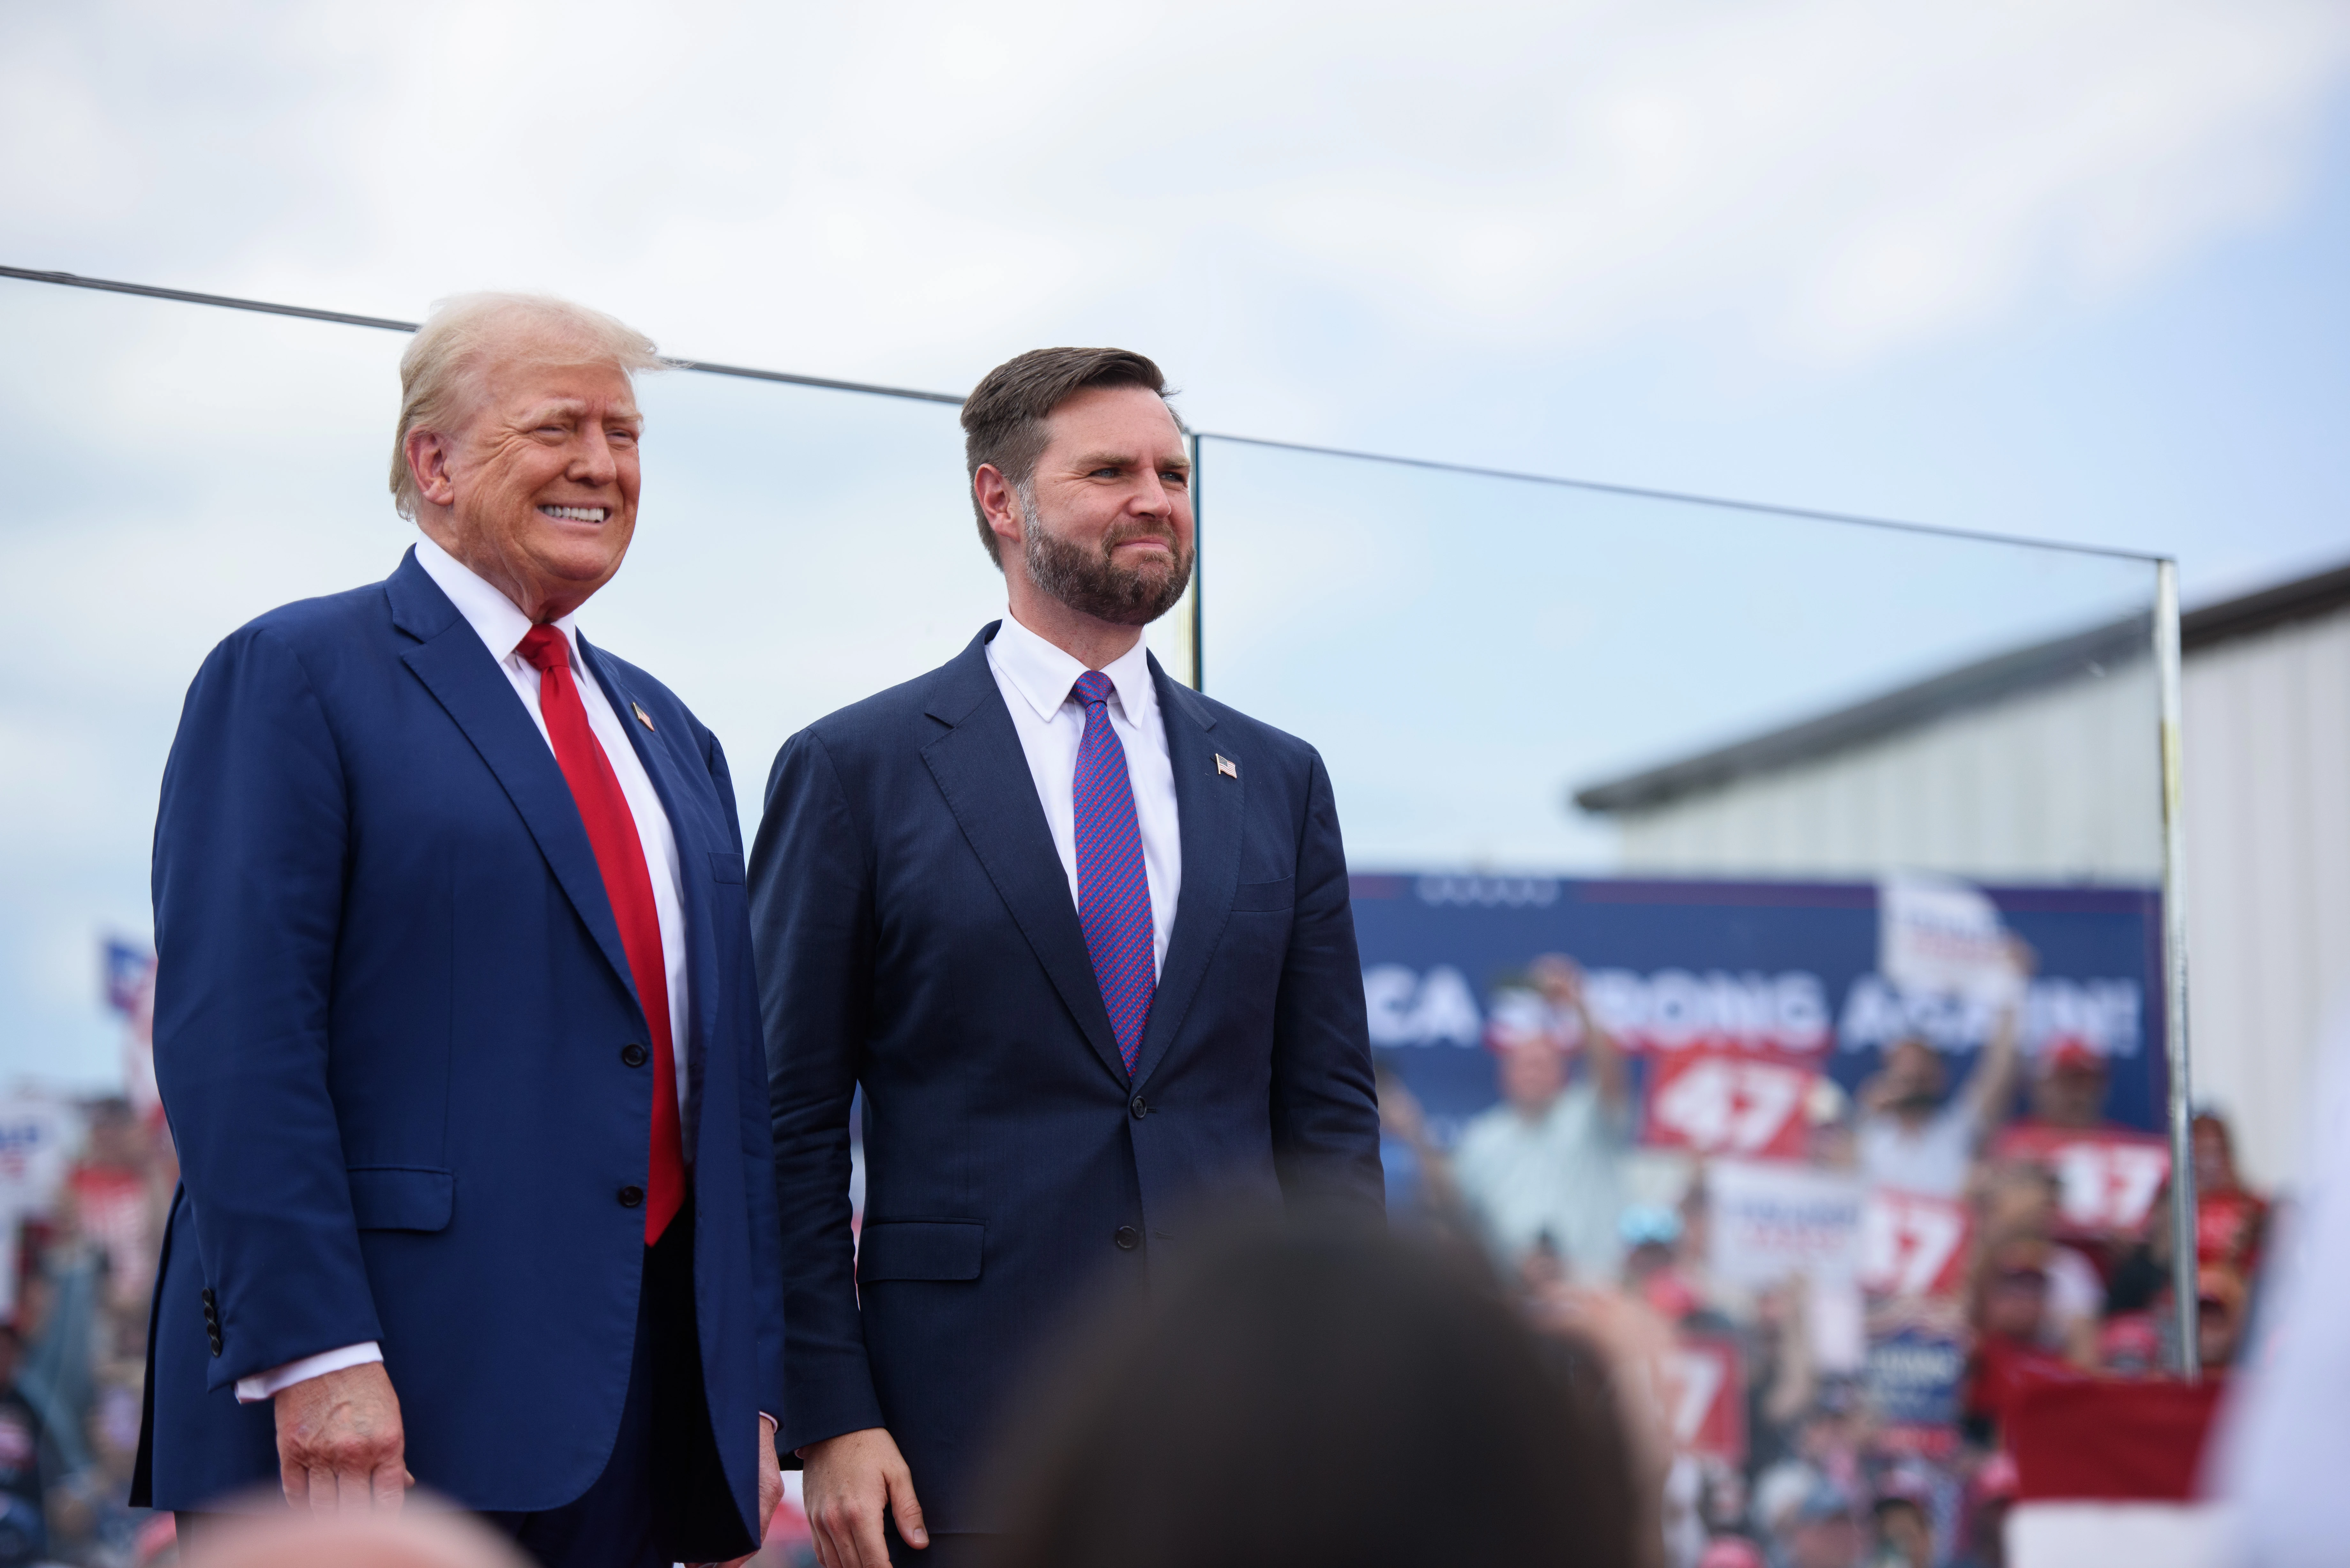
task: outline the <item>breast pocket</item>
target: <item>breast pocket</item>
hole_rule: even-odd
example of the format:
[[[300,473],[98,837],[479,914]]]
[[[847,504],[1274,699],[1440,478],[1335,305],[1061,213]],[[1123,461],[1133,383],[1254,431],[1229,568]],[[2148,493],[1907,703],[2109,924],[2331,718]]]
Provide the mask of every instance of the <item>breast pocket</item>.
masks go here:
[[[1289,910],[1295,907],[1295,877],[1291,877],[1271,881],[1239,884],[1236,888],[1232,908],[1234,912],[1263,912]]]

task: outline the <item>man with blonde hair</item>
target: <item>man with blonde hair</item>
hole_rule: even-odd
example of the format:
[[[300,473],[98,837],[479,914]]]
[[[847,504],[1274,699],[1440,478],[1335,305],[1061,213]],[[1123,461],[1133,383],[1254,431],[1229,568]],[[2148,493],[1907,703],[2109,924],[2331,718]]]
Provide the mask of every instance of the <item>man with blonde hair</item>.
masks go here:
[[[276,608],[230,635],[197,672],[163,779],[154,851],[157,1074],[182,1162],[151,1314],[146,1423],[133,1498],[200,1520],[233,1495],[273,1483],[297,1511],[395,1509],[417,1483],[484,1514],[540,1563],[623,1567],[741,1557],[755,1549],[779,1492],[771,1416],[781,1409],[781,1295],[764,1077],[733,784],[717,740],[653,677],[589,645],[573,616],[620,567],[637,521],[640,423],[631,375],[660,365],[646,337],[604,315],[539,296],[473,296],[444,303],[405,352],[391,489],[420,537],[387,582]]]

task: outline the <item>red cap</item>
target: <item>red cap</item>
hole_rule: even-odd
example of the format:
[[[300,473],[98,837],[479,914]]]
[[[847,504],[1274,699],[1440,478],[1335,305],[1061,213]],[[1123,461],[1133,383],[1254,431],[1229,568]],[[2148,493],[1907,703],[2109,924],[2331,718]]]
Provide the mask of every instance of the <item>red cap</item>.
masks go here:
[[[2107,1069],[2105,1059],[2087,1041],[2077,1035],[2064,1035],[2053,1038],[2043,1046],[2041,1057],[2042,1071],[2052,1074],[2062,1071],[2074,1071],[2102,1074]]]

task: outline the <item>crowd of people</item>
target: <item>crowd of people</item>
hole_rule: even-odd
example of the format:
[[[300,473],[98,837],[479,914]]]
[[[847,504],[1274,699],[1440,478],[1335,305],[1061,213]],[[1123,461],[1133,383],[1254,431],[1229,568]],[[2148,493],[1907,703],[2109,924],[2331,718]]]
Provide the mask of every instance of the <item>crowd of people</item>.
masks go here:
[[[54,1563],[82,1568],[146,1568],[174,1557],[172,1521],[127,1503],[139,1447],[149,1310],[162,1224],[178,1176],[172,1143],[159,1116],[142,1116],[120,1098],[78,1102],[21,1100],[9,1106],[10,1207],[5,1217],[13,1310],[0,1324],[0,1568]]]
[[[1551,956],[1498,999],[1488,1033],[1501,1098],[1442,1147],[1399,1075],[1382,1064],[1381,1105],[1394,1221],[1484,1251],[1534,1324],[1586,1336],[1623,1367],[1627,1428],[1660,1479],[1665,1561],[1674,1568],[1995,1568],[2019,1478],[2005,1430],[2019,1395],[2047,1379],[2156,1376],[2176,1365],[2166,1165],[2159,1139],[2106,1122],[2106,1060],[2074,1040],[2020,1041],[2019,1007],[2003,1009],[1967,1072],[1922,1039],[1901,1039],[1851,1096],[1821,1076],[1802,1100],[1804,1169],[1846,1183],[1864,1200],[1848,1264],[1794,1270],[1764,1282],[1724,1254],[1715,1200],[1732,1173],[1703,1156],[1642,1148],[1630,1054],[1592,1014],[1575,963]],[[2226,1123],[2207,1114],[2194,1121],[2201,1364],[2222,1376],[2245,1334],[2269,1208],[2238,1176]]]
[[[2143,1154],[2155,1144],[2103,1123],[2104,1061],[2062,1042],[2027,1054],[2008,1015],[1965,1073],[1921,1040],[1900,1041],[1855,1096],[1819,1085],[1804,1103],[1806,1168],[1960,1214],[1963,1231],[1948,1263],[1901,1286],[1802,1271],[1763,1284],[1722,1269],[1713,1215],[1718,1165],[1644,1149],[1630,1054],[1591,1013],[1574,963],[1540,960],[1490,1031],[1501,1101],[1440,1147],[1400,1077],[1381,1068],[1380,1095],[1391,1220],[1410,1249],[1393,1256],[1331,1243],[1269,1254],[1263,1238],[1220,1254],[1180,1289],[1223,1294],[1153,1314],[1175,1361],[1137,1359],[1133,1324],[1080,1365],[1053,1422],[1010,1449],[1028,1473],[1004,1475],[1044,1532],[1035,1562],[1083,1562],[1082,1532],[1126,1532],[1051,1499],[1091,1495],[1091,1471],[1184,1442],[1180,1433],[1132,1425],[1133,1408],[1193,1409],[1281,1448],[1346,1434],[1329,1465],[1384,1474],[1389,1447],[1459,1469],[1463,1431],[1507,1417],[1494,1452],[1557,1459],[1554,1495],[1627,1532],[1623,1554],[1593,1546],[1590,1562],[1660,1560],[1670,1568],[1924,1568],[2002,1563],[2000,1523],[2018,1485],[2002,1428],[2018,1391],[2046,1376],[2154,1375],[2172,1363],[2169,1231],[2160,1182],[2098,1167],[2117,1207],[2085,1212],[2081,1146]],[[43,1563],[130,1568],[173,1560],[172,1517],[128,1507],[154,1260],[177,1169],[162,1122],[110,1099],[62,1109],[68,1151],[15,1217],[15,1311],[0,1330],[0,1568]],[[2206,1368],[2225,1369],[2243,1336],[2269,1207],[2239,1179],[2225,1123],[2208,1114],[2195,1121],[2200,1354]],[[1181,1493],[1203,1518],[1287,1518],[1285,1497],[1243,1495],[1259,1467],[1241,1445],[1224,1483]],[[1446,1366],[1444,1345],[1492,1339],[1483,1296],[1445,1280],[1492,1279],[1536,1351],[1494,1348]],[[1507,1359],[1544,1356],[1550,1415],[1509,1405]],[[789,1503],[762,1562],[814,1562],[806,1523]],[[1385,1395],[1344,1372],[1369,1361],[1399,1369]],[[1137,1405],[1107,1396],[1136,1377],[1168,1384]],[[1253,1389],[1270,1401],[1261,1421],[1231,1421]],[[1352,1522],[1392,1533],[1406,1523],[1357,1509]],[[1489,1519],[1494,1530],[1546,1528],[1532,1514]],[[1337,1381],[1319,1394],[1297,1385],[1319,1365]],[[1180,1511],[1147,1537],[1180,1542]],[[1282,1378],[1264,1376],[1252,1357],[1281,1361]]]

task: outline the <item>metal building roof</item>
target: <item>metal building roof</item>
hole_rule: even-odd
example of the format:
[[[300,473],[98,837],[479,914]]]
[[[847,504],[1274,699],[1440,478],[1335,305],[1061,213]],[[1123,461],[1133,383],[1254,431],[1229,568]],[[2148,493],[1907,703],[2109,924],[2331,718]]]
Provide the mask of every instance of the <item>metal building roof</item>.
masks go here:
[[[1824,713],[1655,766],[1586,785],[1573,792],[1573,804],[1590,813],[1612,813],[1647,808],[1856,747],[1943,717],[2092,674],[2150,653],[2151,616],[2144,614],[1975,661]],[[2350,566],[2345,566],[2188,612],[2181,616],[2181,649],[2192,651],[2350,606]]]

